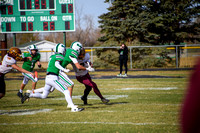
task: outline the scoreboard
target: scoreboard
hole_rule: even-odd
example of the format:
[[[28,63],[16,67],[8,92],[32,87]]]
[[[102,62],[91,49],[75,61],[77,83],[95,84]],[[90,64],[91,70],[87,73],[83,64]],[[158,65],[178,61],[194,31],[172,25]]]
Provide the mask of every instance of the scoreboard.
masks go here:
[[[75,21],[74,4],[74,0],[3,0],[8,2],[6,3],[8,4],[1,4],[0,7],[0,33],[26,33],[45,32],[62,32],[75,31]]]

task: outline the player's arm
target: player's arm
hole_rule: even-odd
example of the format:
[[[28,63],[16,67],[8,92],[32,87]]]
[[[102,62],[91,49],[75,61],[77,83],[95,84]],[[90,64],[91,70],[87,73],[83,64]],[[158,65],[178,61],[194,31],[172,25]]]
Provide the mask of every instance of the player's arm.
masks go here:
[[[82,70],[86,70],[86,68],[81,65],[77,62],[78,63],[74,63],[77,69]]]
[[[23,59],[20,61],[28,61],[28,60],[32,61],[32,57],[25,53],[23,53],[21,57]]]
[[[89,53],[86,53],[84,58],[83,61],[85,63],[87,63],[87,61],[92,68],[93,66],[93,65],[90,60],[90,56]]]
[[[75,65],[78,70],[83,70],[94,71],[94,68],[90,68],[92,67],[90,66],[87,68],[86,68],[79,64],[76,58],[70,56],[69,58],[70,58]]]
[[[62,62],[57,60],[55,63],[55,67],[56,67],[62,71],[67,72],[67,73],[71,70],[63,68],[60,64]]]
[[[93,67],[93,65],[90,61],[88,62],[91,67]]]
[[[32,73],[20,67],[15,64],[14,64],[10,66],[13,66],[11,67],[21,72],[30,74],[34,77],[35,77],[34,73]]]
[[[86,68],[79,64],[76,58],[75,58],[71,56],[68,57],[72,60],[72,61],[78,70],[86,70]]]
[[[37,64],[39,68],[41,68],[40,57],[41,57],[39,53],[38,55]]]
[[[41,65],[40,61],[37,61],[37,64],[40,69],[41,67]]]

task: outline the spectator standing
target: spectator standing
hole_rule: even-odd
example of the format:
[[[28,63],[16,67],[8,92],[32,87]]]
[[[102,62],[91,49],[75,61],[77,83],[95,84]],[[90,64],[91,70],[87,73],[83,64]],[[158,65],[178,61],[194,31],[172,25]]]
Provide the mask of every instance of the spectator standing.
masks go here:
[[[119,56],[120,70],[120,74],[119,74],[116,76],[123,77],[127,77],[127,73],[128,69],[127,67],[128,55],[128,47],[124,44],[123,43],[120,47],[119,51],[118,49]],[[125,68],[125,74],[123,75],[122,76],[123,64]]]

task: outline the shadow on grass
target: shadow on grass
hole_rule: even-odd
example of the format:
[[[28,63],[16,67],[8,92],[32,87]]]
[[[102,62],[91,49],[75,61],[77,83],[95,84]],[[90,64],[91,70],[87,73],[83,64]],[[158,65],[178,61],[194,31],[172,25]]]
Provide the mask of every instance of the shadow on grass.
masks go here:
[[[36,112],[47,112],[53,110],[51,109],[26,109],[24,110],[14,110],[1,112],[0,115],[4,115],[8,114],[9,115],[14,115],[19,114],[26,115],[22,113],[28,113],[28,114]]]
[[[116,104],[127,104],[128,102],[110,102],[110,103],[106,103],[106,104],[105,103],[95,103],[95,104],[80,105],[82,106],[88,107],[88,106],[90,107],[94,105],[116,105]],[[92,107],[92,108],[99,108],[99,107]],[[102,108],[100,107],[100,108]]]

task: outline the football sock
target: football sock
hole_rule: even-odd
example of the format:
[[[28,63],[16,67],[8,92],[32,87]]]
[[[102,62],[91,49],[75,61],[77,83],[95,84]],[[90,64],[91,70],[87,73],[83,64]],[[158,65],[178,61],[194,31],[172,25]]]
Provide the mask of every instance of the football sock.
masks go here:
[[[20,89],[19,92],[22,93],[23,93],[23,90]]]
[[[66,90],[64,92],[65,98],[69,106],[70,104],[71,108],[73,105],[74,107],[74,105],[69,92],[70,91]]]
[[[34,90],[35,94],[36,92],[41,93],[43,92],[44,88],[44,87],[40,88]]]

